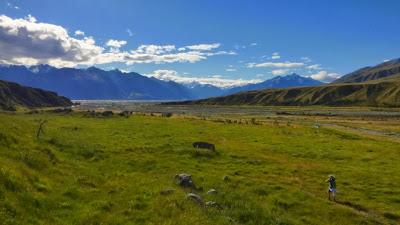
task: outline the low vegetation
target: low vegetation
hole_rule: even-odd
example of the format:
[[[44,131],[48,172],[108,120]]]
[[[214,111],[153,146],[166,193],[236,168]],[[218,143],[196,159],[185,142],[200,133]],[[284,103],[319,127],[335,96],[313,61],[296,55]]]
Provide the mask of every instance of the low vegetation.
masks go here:
[[[269,119],[264,117],[250,118],[233,118],[185,117],[173,114],[166,116],[152,114],[124,116],[109,113],[105,116],[87,116],[87,112],[75,113],[38,112],[34,113],[0,114],[0,220],[3,224],[258,224],[398,224],[400,219],[400,167],[397,162],[400,155],[398,142],[374,138],[321,126],[289,122],[278,117]],[[338,188],[338,203],[327,201],[325,180],[330,173],[336,175]],[[182,187],[176,183],[176,174],[190,174],[196,188]],[[205,149],[195,149],[191,144],[197,141],[203,141],[215,144],[216,154]],[[40,121],[48,121],[42,128],[40,138],[36,137]]]

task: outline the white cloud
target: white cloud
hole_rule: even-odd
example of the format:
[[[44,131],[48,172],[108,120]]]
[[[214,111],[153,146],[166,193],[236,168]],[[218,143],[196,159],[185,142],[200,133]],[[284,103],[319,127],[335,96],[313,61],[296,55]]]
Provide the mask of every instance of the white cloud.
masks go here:
[[[58,67],[69,67],[111,63],[116,62],[124,63],[127,65],[142,63],[164,63],[187,62],[193,63],[217,55],[231,55],[237,53],[224,51],[212,51],[220,46],[220,44],[203,44],[191,45],[177,52],[174,45],[141,45],[136,49],[129,51],[120,51],[121,47],[128,43],[125,41],[110,39],[106,44],[107,48],[97,45],[93,37],[85,37],[78,39],[70,36],[67,30],[61,26],[47,23],[37,22],[36,18],[30,15],[22,19],[14,19],[4,15],[0,15],[0,63],[7,64],[21,64],[25,65],[44,64],[48,64]]]
[[[249,46],[252,46],[253,47],[258,45],[258,43],[254,43],[256,42],[252,43],[251,42]]]
[[[287,69],[276,69],[278,70],[273,70],[270,72],[274,75],[283,75],[288,74],[289,70]]]
[[[238,71],[234,68],[227,68],[226,71],[229,72],[233,72]]]
[[[298,62],[290,62],[286,61],[288,62],[273,62],[255,63],[248,63],[247,66],[249,68],[261,67],[272,68],[293,68],[300,67],[304,66],[304,63]]]
[[[194,45],[186,46],[187,49],[194,50],[207,51],[212,50],[216,48],[219,48],[220,46],[220,44],[218,43],[214,43],[212,44],[204,44]]]
[[[271,57],[271,59],[280,59],[281,57],[278,52],[274,52]]]
[[[77,30],[74,32],[75,36],[85,36],[85,33],[84,32],[80,30]]]
[[[312,74],[308,76],[316,80],[318,80],[324,82],[330,82],[334,80],[339,78],[340,76],[340,74],[334,73],[330,73],[326,71],[319,71],[318,73]]]
[[[105,45],[108,47],[109,47],[109,51],[113,53],[118,53],[120,52],[120,48],[125,45],[127,44],[127,42],[123,40],[117,40],[111,39],[107,41]]]
[[[30,14],[29,13],[27,17],[25,17],[26,20],[32,23],[36,23],[37,21],[35,17],[34,17]]]
[[[111,39],[106,42],[106,46],[114,48],[120,48],[125,45],[127,44],[127,42],[123,40],[117,40]]]
[[[322,69],[320,64],[314,64],[306,67],[309,69],[316,70],[321,70]]]
[[[127,30],[126,28],[126,32],[127,32],[129,37],[135,36],[133,35],[135,34],[131,31],[132,30],[128,28]]]
[[[259,77],[264,77],[266,75],[264,74],[256,74],[256,77],[261,78]]]
[[[51,24],[42,23],[38,23],[34,17],[30,15],[23,19],[13,19],[4,15],[0,15],[0,63],[11,64],[51,63],[54,62],[64,62],[63,65],[68,64],[68,62],[75,62],[72,64],[89,61],[93,57],[99,55],[103,51],[102,47],[96,46],[94,40],[89,37],[80,40],[70,37],[67,32],[63,27]]]
[[[149,74],[146,76],[154,77],[158,79],[165,80],[170,80],[174,81],[178,83],[187,84],[195,83],[204,84],[208,84],[216,86],[222,88],[226,88],[238,86],[242,86],[251,83],[258,83],[262,81],[258,79],[247,80],[241,79],[231,79],[221,78],[223,77],[219,75],[205,76],[191,77],[183,76],[179,75],[177,71],[171,70],[157,70],[152,73],[153,74]]]

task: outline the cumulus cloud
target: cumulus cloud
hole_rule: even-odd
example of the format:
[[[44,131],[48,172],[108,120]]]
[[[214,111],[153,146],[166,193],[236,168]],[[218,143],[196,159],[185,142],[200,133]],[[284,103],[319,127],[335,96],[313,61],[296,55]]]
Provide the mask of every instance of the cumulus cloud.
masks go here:
[[[77,30],[74,32],[75,36],[85,36],[85,33],[84,32],[80,30]]]
[[[276,69],[278,70],[273,70],[270,72],[274,75],[283,75],[288,74],[289,70],[287,69]]]
[[[281,57],[278,52],[274,52],[271,57],[271,59],[280,59]]]
[[[215,55],[227,55],[234,54],[234,52],[220,51],[213,51],[221,45],[217,43],[211,44],[202,44],[186,46],[183,50],[177,51],[174,45],[141,45],[136,49],[129,51],[120,51],[121,47],[127,44],[127,41],[110,39],[106,44],[107,48],[97,45],[93,37],[88,37],[79,31],[73,32],[82,38],[75,38],[70,36],[64,27],[52,24],[37,22],[36,18],[30,15],[25,18],[19,19],[14,19],[4,15],[0,15],[0,63],[5,64],[22,64],[26,65],[43,64],[48,64],[58,67],[73,67],[79,65],[86,65],[103,64],[117,62],[124,63],[128,65],[140,63],[163,63],[186,62],[193,63]]]
[[[226,71],[229,72],[233,72],[238,71],[234,68],[227,68]]]
[[[63,27],[51,24],[41,23],[37,23],[37,20],[31,15],[23,19],[13,19],[4,15],[0,15],[0,62],[5,63],[27,64],[32,63],[49,63],[53,61],[59,60],[67,62],[76,62],[76,63],[88,61],[94,56],[99,55],[103,50],[101,47],[97,46],[92,38],[88,37],[80,40],[70,37],[67,32]]]
[[[173,70],[156,70],[151,74],[147,74],[147,76],[154,77],[158,79],[165,80],[169,80],[174,81],[178,83],[187,84],[197,83],[202,84],[208,84],[216,86],[222,88],[226,88],[238,86],[242,86],[251,83],[258,83],[262,81],[258,79],[247,80],[241,79],[229,79],[223,78],[220,75],[204,76],[191,77],[179,75],[177,71]]]
[[[255,63],[248,63],[247,66],[249,68],[256,68],[260,67],[271,68],[293,68],[300,67],[304,66],[304,63],[298,62],[290,62],[286,61],[288,62],[273,62]]]
[[[127,42],[123,40],[117,40],[111,39],[107,41],[105,45],[108,47],[109,47],[110,51],[111,52],[115,53],[119,53],[120,52],[120,48],[125,45],[127,44]]]
[[[312,74],[308,76],[314,79],[323,82],[330,82],[334,80],[339,78],[340,76],[339,74],[335,73],[330,73],[326,71],[319,71],[318,73]]]

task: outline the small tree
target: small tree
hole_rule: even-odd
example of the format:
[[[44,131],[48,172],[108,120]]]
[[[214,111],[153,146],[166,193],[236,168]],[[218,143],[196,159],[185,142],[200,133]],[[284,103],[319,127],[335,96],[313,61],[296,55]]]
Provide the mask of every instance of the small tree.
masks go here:
[[[39,122],[39,126],[37,131],[36,138],[39,139],[41,134],[44,133],[44,129],[43,131],[44,126],[47,122],[47,120],[40,119]]]

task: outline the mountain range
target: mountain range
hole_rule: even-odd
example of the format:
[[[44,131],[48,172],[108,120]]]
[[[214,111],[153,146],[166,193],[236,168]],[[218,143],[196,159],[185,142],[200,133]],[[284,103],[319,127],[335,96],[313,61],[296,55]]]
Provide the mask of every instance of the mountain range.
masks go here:
[[[56,92],[71,99],[104,99],[102,100],[113,99],[148,100],[176,100],[199,99],[217,96],[223,96],[242,91],[255,90],[269,88],[279,88],[299,86],[310,86],[321,85],[321,82],[295,74],[284,76],[279,76],[260,83],[230,88],[221,88],[208,84],[193,83],[189,84],[182,84],[172,81],[166,81],[141,75],[135,72],[125,73],[118,70],[105,71],[95,67],[90,67],[85,69],[71,68],[57,68],[47,65],[41,65],[28,67],[24,66],[10,65],[0,66],[0,80],[12,81],[27,86],[44,89]]]
[[[253,91],[243,92],[221,97],[216,97],[202,100],[181,102],[176,104],[194,104],[217,105],[258,105],[299,106],[316,105],[339,106],[360,106],[383,107],[400,107],[400,59],[396,59],[371,67],[366,67],[346,75],[330,84],[311,87],[294,87],[282,89],[268,89]]]

